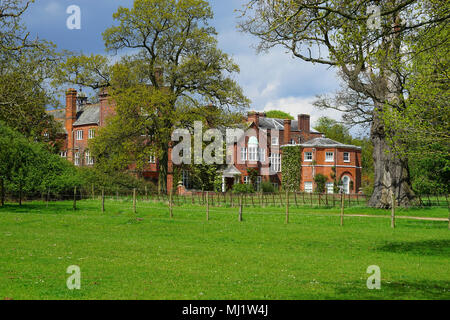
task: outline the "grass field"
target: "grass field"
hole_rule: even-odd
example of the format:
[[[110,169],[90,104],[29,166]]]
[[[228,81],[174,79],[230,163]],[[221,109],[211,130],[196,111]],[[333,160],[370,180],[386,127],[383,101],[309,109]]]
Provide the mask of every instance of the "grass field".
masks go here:
[[[206,221],[204,206],[184,204],[174,208],[174,218],[170,219],[167,207],[164,203],[138,202],[137,215],[132,212],[131,202],[106,200],[106,213],[101,213],[99,201],[85,200],[77,202],[77,211],[72,211],[72,201],[46,204],[38,202],[27,203],[21,207],[13,203],[0,208],[0,299],[261,299],[450,299],[450,231],[446,221],[425,221],[398,219],[396,230],[391,229],[389,218],[346,217],[344,227],[339,226],[339,208],[290,208],[290,224],[285,224],[284,209],[279,207],[258,208],[250,206],[244,208],[244,222],[238,222],[238,208],[214,207],[210,208],[210,221]],[[404,216],[448,218],[448,209],[442,208],[401,210],[396,214]],[[66,268],[72,264],[81,267],[81,290],[68,290],[66,286]],[[371,265],[378,265],[381,269],[381,290],[368,290],[366,268]],[[390,215],[388,211],[357,207],[345,210],[349,214]]]

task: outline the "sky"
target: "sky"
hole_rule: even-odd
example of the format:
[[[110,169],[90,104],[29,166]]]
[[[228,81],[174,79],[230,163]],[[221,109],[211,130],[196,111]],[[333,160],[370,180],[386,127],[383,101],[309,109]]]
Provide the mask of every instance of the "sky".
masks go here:
[[[315,109],[312,104],[317,95],[333,93],[339,89],[339,82],[335,70],[321,65],[314,65],[293,57],[283,48],[275,48],[267,53],[257,53],[254,48],[258,41],[255,37],[238,31],[237,26],[239,13],[234,10],[242,8],[245,0],[209,0],[215,16],[211,24],[218,32],[219,48],[230,55],[240,67],[241,71],[235,78],[244,91],[245,95],[252,101],[250,109],[258,111],[281,110],[289,113],[295,117],[301,113],[310,114],[312,123],[324,115],[340,121],[340,114],[336,111],[329,110],[325,111]],[[51,41],[57,45],[59,50],[65,49],[86,54],[105,54],[102,32],[114,24],[112,16],[119,6],[132,7],[133,0],[37,0],[24,15],[24,21],[31,35]],[[70,15],[66,11],[70,5],[78,5],[81,10],[81,30],[71,30],[67,28],[66,21]]]

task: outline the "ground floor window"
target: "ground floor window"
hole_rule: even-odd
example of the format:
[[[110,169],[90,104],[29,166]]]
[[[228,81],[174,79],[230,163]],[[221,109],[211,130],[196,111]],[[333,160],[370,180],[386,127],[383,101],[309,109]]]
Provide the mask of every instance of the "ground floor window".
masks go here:
[[[80,153],[78,152],[76,152],[74,156],[74,164],[75,166],[79,166],[80,164]]]
[[[332,182],[328,182],[327,184],[326,182],[326,187],[328,195],[329,194],[333,194],[334,192],[334,183]]]
[[[350,185],[351,181],[350,177],[346,176],[345,175],[342,179],[343,187],[343,192],[346,194],[350,194]]]
[[[86,161],[86,165],[93,165],[94,163],[94,159],[91,155],[89,151],[86,151],[85,154]]]
[[[191,181],[190,172],[186,170],[183,170],[182,173],[182,181],[183,185],[186,189],[190,189],[191,187]]]
[[[310,193],[314,192],[313,191],[313,183],[311,182],[305,182],[304,185],[304,191]]]
[[[259,191],[261,190],[261,186],[262,178],[261,176],[257,176],[256,185],[256,191],[260,192]]]

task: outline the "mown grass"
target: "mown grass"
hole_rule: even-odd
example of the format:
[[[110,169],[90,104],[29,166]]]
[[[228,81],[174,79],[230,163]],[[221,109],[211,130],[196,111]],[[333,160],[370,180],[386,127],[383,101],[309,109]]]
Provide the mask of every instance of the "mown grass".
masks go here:
[[[284,209],[279,207],[258,208],[249,205],[244,208],[244,222],[238,222],[237,208],[221,207],[210,207],[210,221],[206,221],[205,207],[187,204],[174,208],[174,219],[170,219],[167,206],[163,203],[138,202],[137,213],[133,213],[130,201],[114,201],[107,199],[105,213],[101,213],[99,200],[85,200],[77,202],[77,211],[72,211],[72,202],[54,202],[47,205],[38,202],[28,203],[21,207],[11,204],[0,209],[0,298],[27,299],[450,299],[450,233],[447,222],[431,221],[397,220],[397,229],[391,230],[389,219],[358,217],[346,217],[344,227],[339,227],[338,208],[290,207],[290,224],[285,224]],[[66,286],[66,268],[71,265],[81,266],[81,290],[68,290]],[[399,215],[434,217],[448,217],[447,208],[400,210]],[[381,290],[368,290],[366,268],[372,264],[381,267]],[[388,211],[354,207],[345,211],[350,214],[388,215]]]

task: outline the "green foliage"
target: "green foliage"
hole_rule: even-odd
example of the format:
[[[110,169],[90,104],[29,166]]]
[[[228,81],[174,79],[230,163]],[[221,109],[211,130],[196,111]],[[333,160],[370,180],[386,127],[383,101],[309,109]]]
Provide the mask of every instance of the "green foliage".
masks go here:
[[[146,186],[149,193],[154,193],[158,190],[154,183],[146,181],[133,175],[128,172],[124,172],[118,171],[114,173],[104,173],[96,168],[83,167],[78,169],[78,173],[80,177],[82,187],[87,194],[91,193],[93,186],[95,194],[98,194],[100,189],[104,188],[105,192],[109,194],[113,194],[117,192],[122,193],[128,192],[134,188],[136,188],[142,192]]]
[[[209,125],[229,125],[236,123],[239,113],[248,107],[249,101],[243,94],[242,90],[230,75],[239,72],[239,68],[228,55],[217,48],[216,31],[208,23],[214,16],[208,2],[200,0],[135,0],[132,8],[120,7],[114,15],[117,25],[107,29],[103,34],[106,50],[114,52],[124,49],[133,49],[134,54],[126,55],[113,66],[107,66],[108,60],[97,56],[73,58],[61,67],[63,75],[59,82],[84,83],[92,87],[100,83],[110,84],[108,90],[116,105],[116,116],[111,118],[107,127],[102,128],[92,143],[92,151],[101,170],[110,172],[127,170],[129,163],[135,163],[137,172],[142,171],[150,153],[155,154],[159,161],[160,185],[161,190],[166,190],[166,178],[168,170],[168,154],[172,130],[177,127],[192,129],[194,119]],[[212,183],[208,182],[208,188],[213,188]],[[95,67],[99,72],[91,70]]]
[[[237,194],[254,193],[254,189],[252,185],[251,184],[247,184],[237,183],[239,184],[234,184],[233,187],[232,192]]]
[[[267,118],[288,119],[293,120],[294,120],[294,117],[288,113],[278,110],[271,110],[266,112],[265,113]]]
[[[36,141],[53,141],[61,127],[46,112],[46,105],[58,106],[58,101],[54,98],[52,88],[48,86],[48,82],[54,75],[55,67],[62,55],[55,52],[55,46],[48,42],[38,39],[31,40],[21,21],[23,15],[32,1],[12,0],[2,0],[0,4],[0,120],[11,128]],[[45,132],[48,136],[44,137]]]
[[[250,183],[256,191],[257,188],[257,185],[258,169],[254,168],[247,168],[247,173],[250,180]]]
[[[353,142],[353,138],[350,133],[348,127],[341,123],[333,119],[324,116],[319,118],[316,123],[314,129],[324,134],[327,138],[346,144],[350,144]]]
[[[263,193],[271,193],[275,192],[275,189],[272,183],[267,181],[261,183],[261,189]]]
[[[295,191],[299,189],[301,181],[301,158],[302,148],[299,146],[288,146],[282,148],[282,185],[284,190]]]
[[[6,189],[18,195],[20,200],[23,194],[33,195],[51,189],[55,192],[62,193],[67,193],[72,191],[74,187],[80,185],[81,181],[74,166],[70,163],[57,155],[50,153],[45,145],[30,141],[22,135],[0,123],[0,178],[5,184]]]
[[[328,180],[327,176],[324,175],[319,173],[315,175],[314,180],[316,184],[316,191],[319,193],[325,193],[326,189],[326,183]]]

